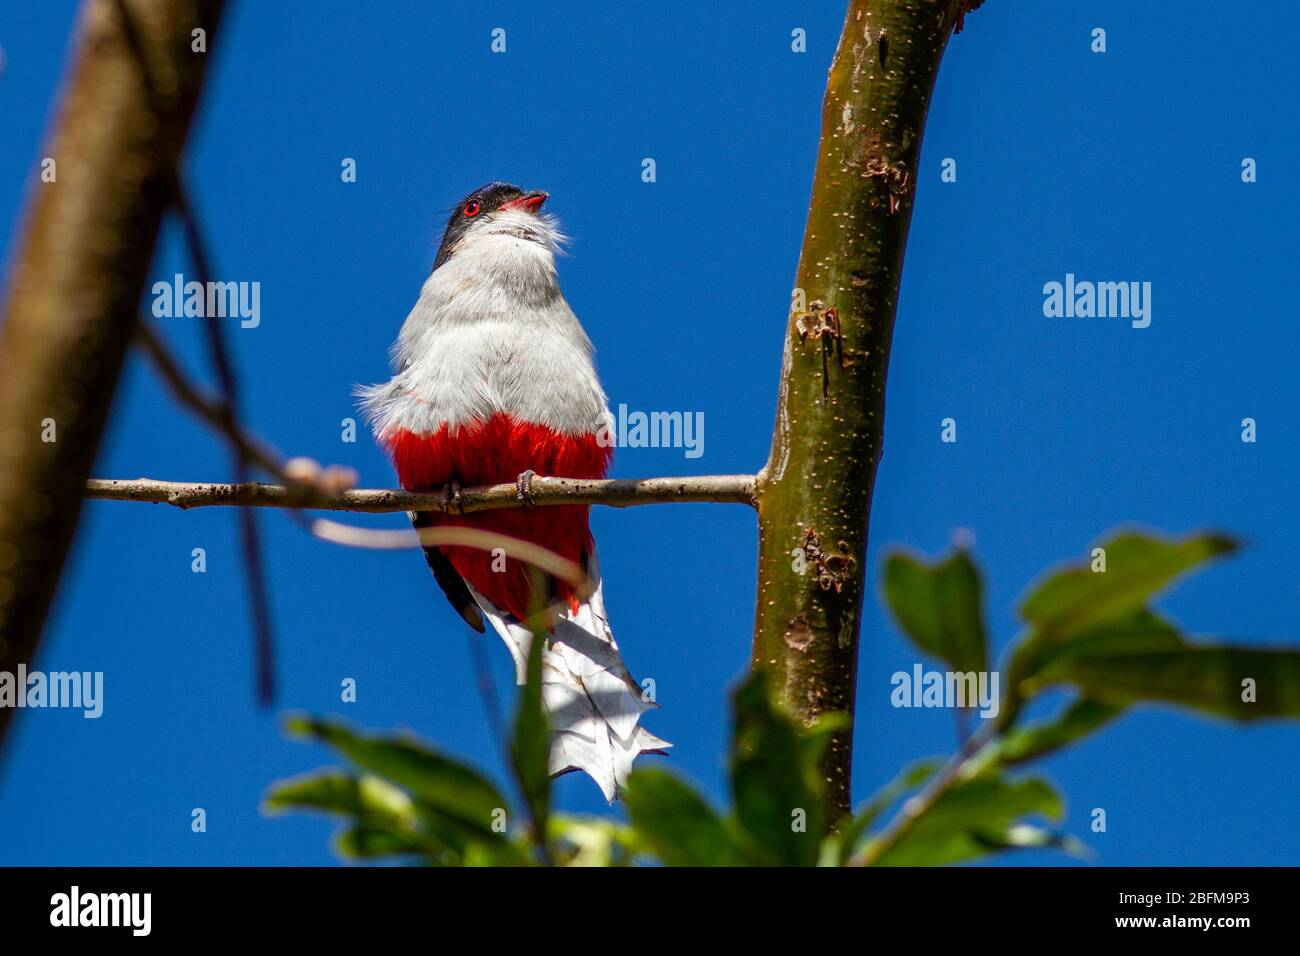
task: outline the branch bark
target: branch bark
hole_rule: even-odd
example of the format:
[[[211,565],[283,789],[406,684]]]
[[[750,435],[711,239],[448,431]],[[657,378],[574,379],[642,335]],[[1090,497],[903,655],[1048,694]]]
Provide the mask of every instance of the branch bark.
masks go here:
[[[974,3],[957,0],[852,0],[828,79],[816,173],[787,332],[775,430],[770,456],[756,483],[760,536],[757,607],[751,666],[769,668],[786,703],[807,723],[828,712],[853,713],[870,501],[882,444],[887,363],[926,114],[948,37]],[[852,728],[835,734],[822,764],[833,820],[849,811]]]
[[[87,0],[80,15],[76,51],[48,155],[56,161],[56,181],[37,185],[26,237],[9,281],[0,341],[0,671],[32,661],[77,522],[84,488],[112,401],[160,224],[171,196],[169,159],[180,153],[200,91],[208,55],[191,53],[191,30],[203,27],[211,44],[223,5],[221,0],[132,0],[131,9],[148,40],[146,52],[174,107],[160,120],[124,34],[118,12],[111,0]],[[0,740],[14,710],[0,707]]]
[[[369,513],[432,511],[456,514],[521,506],[514,483],[463,489],[458,499],[450,502],[443,493],[416,493],[392,489],[355,489],[335,495],[320,494],[309,486],[300,488],[256,483],[234,484],[171,482],[143,478],[131,480],[88,480],[86,498],[171,504],[184,509],[208,506],[239,506],[299,508]],[[533,479],[531,501],[536,506],[597,504],[621,507],[647,504],[701,502],[754,504],[755,476],[725,475],[639,479],[585,480],[539,476]]]

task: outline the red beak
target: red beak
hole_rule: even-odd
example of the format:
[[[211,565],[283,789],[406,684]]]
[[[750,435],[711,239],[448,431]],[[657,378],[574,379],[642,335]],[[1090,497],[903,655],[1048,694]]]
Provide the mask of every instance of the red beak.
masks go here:
[[[522,209],[535,214],[549,196],[545,191],[536,191],[508,201],[501,206],[501,210]]]

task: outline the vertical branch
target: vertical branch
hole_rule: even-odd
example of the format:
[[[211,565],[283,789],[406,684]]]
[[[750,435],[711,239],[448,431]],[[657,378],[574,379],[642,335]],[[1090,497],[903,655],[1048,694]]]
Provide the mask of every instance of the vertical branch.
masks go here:
[[[109,0],[87,0],[80,14],[77,42],[48,154],[56,161],[56,181],[36,184],[25,237],[9,279],[0,332],[0,671],[31,663],[75,528],[85,487],[114,394],[163,215],[171,197],[169,161],[183,146],[207,64],[207,54],[191,53],[191,30],[205,28],[210,43],[222,8],[222,0],[131,0],[131,11],[149,41],[150,67],[176,108],[160,118],[126,40],[116,6]],[[12,709],[0,708],[0,739],[7,729]]]
[[[758,595],[752,665],[770,669],[787,704],[806,722],[830,711],[853,713],[870,501],[882,447],[886,370],[925,118],[947,38],[974,3],[958,0],[851,0],[825,93],[818,160],[786,340],[776,424],[769,461],[758,477],[759,545]],[[833,820],[849,810],[852,728],[834,736],[823,766]]]
[[[252,615],[257,696],[262,706],[270,706],[274,697],[274,649],[268,588],[263,568],[262,551],[256,515],[242,508],[237,515]],[[204,288],[210,288],[214,273],[198,221],[182,179],[178,153],[169,163],[171,201],[180,218],[186,243],[197,279]],[[209,349],[223,398],[220,411],[224,430],[234,431],[240,416],[239,388],[220,319],[216,314],[208,314],[204,326]],[[161,119],[174,105],[154,76],[149,60],[145,39],[141,36],[126,0],[115,0],[128,46],[136,59],[155,111]],[[235,483],[242,484],[247,481],[250,462],[244,445],[234,443]]]

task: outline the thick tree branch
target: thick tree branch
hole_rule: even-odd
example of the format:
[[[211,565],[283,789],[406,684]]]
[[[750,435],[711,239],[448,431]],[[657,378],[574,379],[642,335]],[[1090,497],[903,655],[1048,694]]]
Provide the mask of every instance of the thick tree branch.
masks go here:
[[[816,173],[787,332],[775,431],[769,461],[757,477],[760,545],[753,666],[770,669],[787,704],[806,722],[828,712],[853,713],[870,501],[882,447],[886,370],[906,239],[919,172],[917,164],[928,105],[948,37],[974,3],[961,0],[852,0],[828,79]],[[823,765],[833,819],[849,810],[852,729],[834,735]]]
[[[182,5],[166,0],[132,0],[129,7],[149,42],[150,66],[169,92],[174,109],[158,117],[113,3],[91,0],[83,5],[73,61],[47,154],[56,161],[56,181],[34,184],[26,234],[10,277],[0,338],[0,671],[32,661],[78,519],[84,488],[111,404],[163,214],[171,198],[169,161],[181,151],[208,61],[206,54],[191,52],[191,31],[203,27],[211,44],[222,7],[220,0],[196,0]],[[0,707],[0,738],[15,710]]]
[[[354,489],[335,495],[322,494],[308,486],[300,488],[256,483],[235,484],[172,482],[144,478],[129,480],[89,479],[85,496],[92,499],[163,503],[186,509],[207,506],[235,506],[299,508],[369,513],[420,511],[463,513],[521,506],[514,483],[463,489],[458,499],[450,502],[443,493],[416,493],[391,489]],[[638,479],[585,480],[539,476],[533,479],[531,496],[533,505],[604,505],[619,507],[652,504],[702,502],[754,504],[755,475],[724,475]]]

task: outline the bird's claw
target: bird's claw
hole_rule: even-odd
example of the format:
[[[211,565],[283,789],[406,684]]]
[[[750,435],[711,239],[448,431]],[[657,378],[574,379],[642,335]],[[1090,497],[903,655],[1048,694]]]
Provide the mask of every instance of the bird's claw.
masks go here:
[[[463,502],[460,483],[453,479],[447,483],[444,489],[444,498],[448,512],[454,511],[463,515]]]
[[[516,480],[516,498],[522,504],[523,510],[530,511],[534,506],[532,495],[532,481],[536,473],[530,469],[520,473]]]

